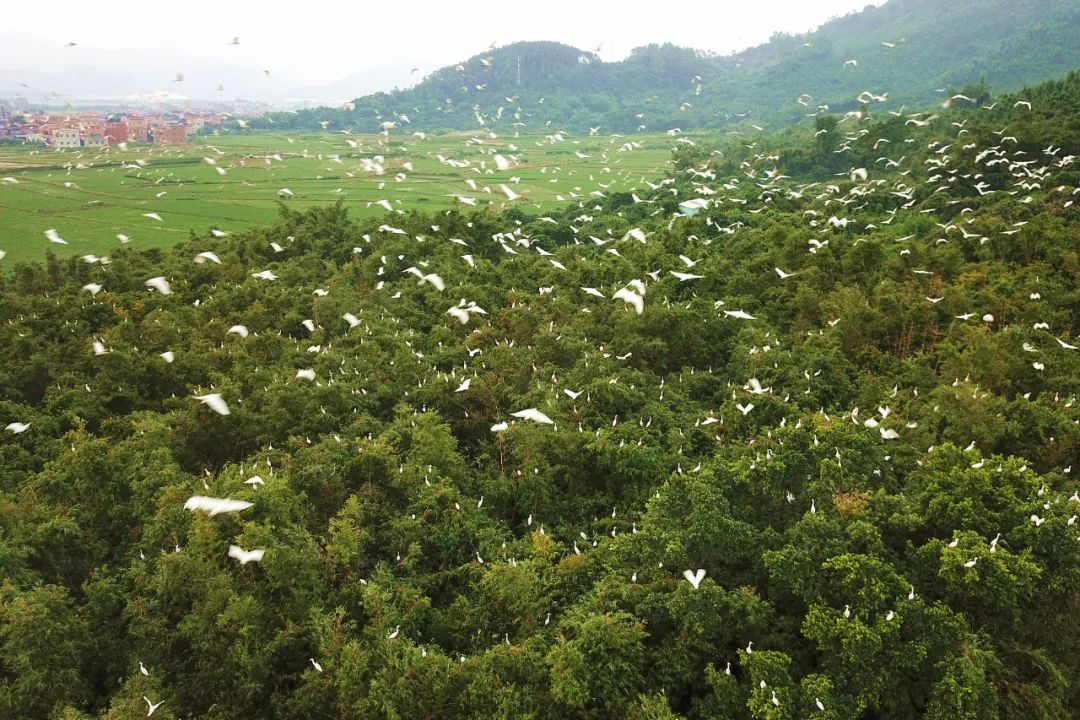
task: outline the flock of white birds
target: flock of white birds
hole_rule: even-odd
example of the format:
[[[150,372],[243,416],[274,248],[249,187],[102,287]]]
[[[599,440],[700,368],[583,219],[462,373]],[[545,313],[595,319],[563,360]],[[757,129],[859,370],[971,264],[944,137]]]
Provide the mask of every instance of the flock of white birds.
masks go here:
[[[567,287],[550,286],[536,288],[539,294],[571,294],[581,302],[581,312],[591,312],[595,303],[620,303],[628,311],[641,316],[651,302],[670,304],[668,297],[654,297],[661,277],[674,277],[678,283],[693,283],[707,277],[693,271],[700,261],[690,256],[706,253],[713,240],[735,235],[743,229],[742,223],[723,225],[708,215],[713,210],[738,206],[752,213],[768,213],[773,200],[782,199],[801,208],[806,227],[815,237],[808,242],[805,263],[812,263],[817,252],[824,247],[847,238],[852,227],[867,237],[855,239],[854,243],[877,242],[899,256],[911,255],[920,249],[950,243],[954,238],[975,239],[985,244],[995,232],[1022,242],[1025,222],[1019,222],[1005,230],[993,230],[985,226],[976,210],[962,207],[955,222],[938,225],[933,237],[884,238],[875,234],[906,215],[929,212],[917,205],[916,192],[922,187],[930,187],[948,203],[961,202],[953,196],[962,181],[971,181],[981,195],[1003,192],[1012,194],[1022,203],[1032,203],[1032,193],[1037,191],[1058,197],[1065,206],[1071,205],[1080,189],[1057,184],[1054,177],[1074,166],[1075,156],[1061,154],[1061,148],[1047,147],[1039,157],[1015,151],[1010,146],[1016,142],[1009,134],[1007,127],[997,132],[998,142],[980,148],[964,136],[969,134],[964,122],[948,122],[929,112],[906,115],[906,124],[916,129],[928,127],[953,134],[953,142],[933,141],[929,146],[932,155],[922,168],[913,167],[902,148],[894,148],[893,155],[884,154],[873,168],[855,167],[836,183],[794,183],[775,168],[779,157],[760,154],[743,164],[743,177],[719,178],[706,166],[688,168],[686,174],[693,184],[693,195],[680,204],[680,212],[669,219],[668,228],[673,228],[679,217],[691,214],[706,213],[706,224],[716,235],[712,240],[688,236],[678,264],[672,267],[640,268],[640,273],[610,288],[585,286]],[[605,197],[602,184],[594,180],[596,187],[568,200],[582,207],[582,215],[568,226],[576,242],[553,251],[546,249],[519,224],[510,226],[491,237],[511,262],[516,255],[533,253],[543,256],[556,271],[564,271],[568,262],[578,262],[580,267],[587,267],[602,261],[606,254],[622,258],[620,248],[626,243],[651,243],[650,233],[641,228],[632,228],[621,237],[582,236],[581,227],[590,220],[588,203],[595,201],[589,197]],[[374,293],[382,295],[384,309],[401,296],[400,283],[413,281],[427,292],[438,294],[452,294],[459,283],[477,268],[472,253],[461,254],[461,264],[455,267],[431,268],[424,258],[424,248],[436,243],[456,243],[467,251],[470,245],[466,241],[445,236],[434,224],[429,235],[416,237],[417,257],[412,259],[383,255],[378,269]],[[551,432],[563,431],[559,423],[576,413],[576,403],[590,403],[589,394],[558,386],[557,380],[553,375],[550,381],[542,382],[549,391],[549,403],[542,409],[535,407],[522,408],[496,420],[490,429],[495,434],[510,432],[515,422],[533,423],[549,427]],[[844,413],[850,421],[879,435],[882,442],[899,439],[905,430],[918,426],[915,418],[898,419],[884,398],[871,417],[862,417],[857,407]],[[1032,356],[1032,368],[1042,372],[1054,359],[1055,353],[1075,352],[1079,346],[1074,338],[1061,339],[1044,320],[1033,322],[1033,330],[1041,333],[1045,340],[1037,344],[1025,342],[1019,351]],[[954,168],[955,153],[974,151],[976,164],[986,168],[1004,166],[1015,183],[1010,188],[992,188],[978,175],[967,177]],[[753,400],[764,396],[783,397],[802,390],[763,387],[757,378],[747,378],[746,382],[733,388],[731,393],[735,409],[743,416],[753,413],[756,407]],[[355,253],[370,257],[379,256],[381,239],[408,234],[394,224],[393,216],[402,211],[395,209],[392,197],[378,203],[391,215],[375,232],[365,236],[365,246],[355,248]],[[252,501],[197,495],[187,500],[184,507],[191,511],[213,515],[243,511],[253,506]],[[467,362],[448,373],[432,369],[429,381],[444,382],[458,393],[471,393],[483,378],[475,366],[470,370]],[[466,325],[485,323],[489,312],[472,301],[462,299],[457,302],[448,301],[445,322]],[[717,322],[754,323],[758,317],[742,308],[729,307],[724,298],[712,298]],[[914,277],[925,283],[927,304],[935,307],[943,298],[932,295],[943,291],[933,267],[912,267],[911,271]],[[192,399],[221,415],[230,415],[230,402],[240,398],[226,398],[219,392],[206,392],[201,394],[192,393]],[[844,143],[837,152],[842,154],[869,131],[856,113],[844,119],[842,128],[848,128]],[[987,309],[970,308],[953,316],[961,322],[985,323],[990,329],[1000,329],[1000,325]],[[149,292],[174,295],[173,288],[184,285],[184,279],[155,276],[144,281]],[[227,555],[242,565],[261,562],[266,549],[246,549],[232,544]],[[768,273],[773,282],[788,283],[797,282],[803,269],[787,270],[776,266]],[[341,319],[351,332],[370,332],[359,308],[356,313],[345,313]],[[641,191],[647,196],[679,192],[671,178],[655,183],[647,183],[650,189]],[[294,380],[315,383],[335,381],[332,377],[320,377],[314,369],[302,369],[296,373]],[[705,579],[705,569],[684,569],[682,575],[695,591]],[[193,264],[221,264],[222,260],[215,251],[207,250],[193,256]],[[511,168],[515,161],[511,150],[492,151],[498,168]],[[280,278],[272,269],[249,268],[251,277],[266,282],[277,282]],[[83,288],[95,302],[107,288],[106,282],[93,282]],[[112,351],[98,338],[87,338],[94,355],[105,355]],[[714,412],[697,420],[698,427],[725,422],[722,413]],[[6,426],[7,432],[19,434],[33,430],[30,424],[14,420]],[[160,353],[165,363],[183,362],[182,350],[176,349]],[[247,327],[237,323],[222,334],[247,338],[250,334]],[[967,381],[958,379],[954,385],[962,391],[978,395],[981,389]],[[866,91],[859,98],[871,102],[885,102],[888,94]],[[503,183],[497,189],[511,202],[520,201],[520,196]],[[788,502],[804,502],[808,512],[817,512],[815,498],[796,499],[789,494]],[[244,482],[253,491],[266,482],[262,477],[255,475]],[[60,243],[65,242],[54,229],[44,229],[48,242]],[[1031,312],[1038,312],[1039,288],[1031,288]],[[966,449],[972,453],[972,467],[981,467],[985,461],[977,458],[977,451],[973,444]],[[779,345],[775,341],[752,349],[756,353],[767,353]],[[332,291],[321,288],[311,288],[304,291],[319,297],[326,297]],[[471,335],[465,339],[470,358],[483,351],[470,343]],[[819,332],[826,332],[844,321],[844,317],[835,317]],[[572,414],[558,403],[561,397],[567,397],[575,409]],[[397,127],[398,121],[388,121],[383,131],[387,136]],[[327,352],[329,348],[315,345],[307,349],[314,355]],[[148,717],[162,704],[146,700]],[[315,332],[318,325],[310,319],[302,323],[309,332]],[[640,198],[635,191],[633,198],[635,203],[655,203],[655,199]],[[552,135],[550,141],[557,142],[567,137],[568,133],[560,132]],[[1045,497],[1039,499],[1046,510],[1057,500]],[[1038,527],[1044,520],[1038,514],[1033,514],[1030,521]],[[1016,102],[1017,109],[1031,110],[1030,102]],[[616,417],[611,420],[611,426],[633,421]],[[539,221],[559,226],[559,221],[543,216]],[[314,658],[310,659],[315,671],[322,672],[322,665]],[[422,355],[409,347],[419,365],[424,362]],[[700,463],[695,467],[684,471],[680,464],[677,472],[696,472],[702,467]],[[470,196],[462,194],[459,198],[464,205],[471,205]],[[145,217],[161,222],[161,216],[150,211]],[[995,552],[1000,535],[989,545],[989,552]],[[475,181],[468,181],[469,190],[475,192],[479,186]],[[978,558],[974,557],[964,565],[974,569]],[[554,324],[547,329],[553,337],[559,333]],[[809,384],[815,377],[808,368],[805,377]],[[377,161],[372,161],[371,172],[380,172]],[[610,354],[601,346],[596,352],[608,358]],[[400,627],[389,635],[390,640],[399,637]],[[1071,407],[1073,398],[1056,400]],[[849,607],[844,607],[845,618],[855,612]],[[843,463],[841,452],[837,450],[836,463]],[[757,198],[748,200],[748,188],[756,188],[751,196]],[[875,147],[888,145],[888,141],[882,138]],[[638,418],[638,424],[646,428],[645,418]],[[770,701],[778,705],[779,701],[774,692]],[[292,194],[288,188],[282,188],[281,195]],[[871,209],[884,205],[889,209],[882,211]],[[670,135],[677,138],[680,133],[674,128]],[[748,147],[753,147],[753,138],[747,138]],[[485,563],[477,552],[477,563]],[[784,426],[789,420],[785,417],[779,425]],[[826,410],[821,407],[820,413],[827,418]],[[1069,501],[1080,502],[1075,494]],[[801,426],[803,418],[792,421]],[[586,432],[578,423],[577,432]],[[663,401],[663,381],[659,397]],[[1069,473],[1072,468],[1063,468],[1061,472]],[[745,651],[753,652],[751,642]],[[856,65],[854,59],[844,65]],[[277,245],[275,253],[285,249]],[[681,138],[675,142],[692,142]],[[482,507],[482,496],[476,505]],[[906,143],[916,143],[911,137]]]

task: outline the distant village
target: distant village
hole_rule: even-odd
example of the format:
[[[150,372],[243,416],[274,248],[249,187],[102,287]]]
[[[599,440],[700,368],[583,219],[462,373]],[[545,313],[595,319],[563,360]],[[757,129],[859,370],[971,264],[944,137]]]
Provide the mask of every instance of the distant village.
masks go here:
[[[58,114],[54,113],[10,112],[0,109],[0,142],[6,139],[26,143],[36,143],[51,148],[99,147],[128,142],[180,145],[187,143],[189,136],[208,126],[216,126],[222,124],[223,116],[217,113],[170,112],[164,113],[117,113],[83,112]]]

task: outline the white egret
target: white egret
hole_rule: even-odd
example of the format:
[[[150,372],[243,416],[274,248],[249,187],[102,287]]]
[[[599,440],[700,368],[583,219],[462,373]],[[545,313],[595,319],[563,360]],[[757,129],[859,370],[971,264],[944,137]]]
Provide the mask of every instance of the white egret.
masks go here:
[[[237,559],[241,565],[245,565],[249,562],[258,562],[262,560],[265,552],[264,549],[245,550],[238,546],[234,545],[230,545],[228,551],[228,557]]]
[[[184,509],[193,511],[196,510],[203,510],[208,512],[212,516],[222,513],[229,512],[237,512],[252,507],[253,503],[246,501],[236,500],[225,498],[217,498],[205,496],[193,496],[185,502]]]
[[[696,591],[698,589],[706,574],[705,569],[699,569],[695,572],[688,569],[683,571],[683,576],[693,587]]]

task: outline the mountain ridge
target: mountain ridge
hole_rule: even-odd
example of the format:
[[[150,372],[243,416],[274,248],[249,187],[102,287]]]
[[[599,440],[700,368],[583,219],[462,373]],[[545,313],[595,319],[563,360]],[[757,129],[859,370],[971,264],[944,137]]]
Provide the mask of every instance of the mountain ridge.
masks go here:
[[[252,127],[312,128],[329,119],[331,128],[373,131],[389,120],[421,130],[554,126],[576,131],[598,126],[618,132],[675,127],[705,127],[744,120],[781,126],[796,123],[815,112],[856,110],[862,91],[888,96],[889,110],[905,104],[923,106],[946,99],[945,94],[984,82],[996,91],[1014,90],[1080,68],[1080,5],[1064,0],[991,0],[943,5],[925,0],[894,0],[830,20],[813,32],[796,35],[778,33],[767,43],[727,56],[667,44],[638,47],[624,60],[607,63],[593,53],[555,42],[522,42],[491,50],[433,72],[412,88],[372,94],[355,99],[351,110],[314,109],[297,113],[273,113]]]

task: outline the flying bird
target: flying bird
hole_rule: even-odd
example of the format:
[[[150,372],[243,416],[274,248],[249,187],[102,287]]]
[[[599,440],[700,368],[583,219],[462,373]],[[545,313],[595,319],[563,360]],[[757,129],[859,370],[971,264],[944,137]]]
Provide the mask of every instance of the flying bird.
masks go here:
[[[145,696],[142,697],[147,704],[148,708],[146,717],[152,716],[157,709],[165,702],[161,701],[157,703],[153,703]],[[72,45],[75,43],[71,43]]]
[[[445,284],[442,278],[438,275],[433,273],[425,274],[415,267],[410,267],[402,272],[414,275],[421,279],[418,284],[430,283],[437,290],[441,292],[445,290]]]
[[[241,565],[245,565],[249,562],[260,562],[263,558],[265,551],[264,549],[245,550],[238,546],[234,545],[230,545],[228,551],[228,557],[237,559]]]
[[[544,414],[535,408],[527,408],[527,409],[512,413],[510,414],[514,417],[529,420],[541,424],[554,424],[554,421]]]
[[[622,300],[626,303],[631,305],[639,316],[643,313],[644,305],[644,301],[642,296],[626,288],[622,288],[614,293],[612,297],[613,300]]]
[[[146,280],[144,284],[149,288],[153,289],[164,295],[168,295],[172,293],[170,285],[164,277],[159,276]]]
[[[487,313],[484,309],[475,304],[475,302],[470,302],[468,305],[460,304],[447,310],[446,313],[458,320],[463,326],[470,321],[472,314],[481,314],[486,315]]]
[[[193,511],[196,510],[203,510],[208,512],[212,516],[222,513],[233,512],[237,512],[252,507],[253,503],[245,501],[225,498],[217,498],[205,496],[193,496],[185,502],[184,509]]]
[[[230,409],[219,393],[214,393],[194,397],[199,400],[216,412],[221,415],[230,415]]]
[[[66,245],[69,244],[67,241],[60,237],[56,230],[52,228],[43,231],[49,242]]]
[[[698,589],[706,574],[705,569],[699,569],[695,572],[688,569],[683,571],[683,575],[688,582],[693,586],[694,590]]]

